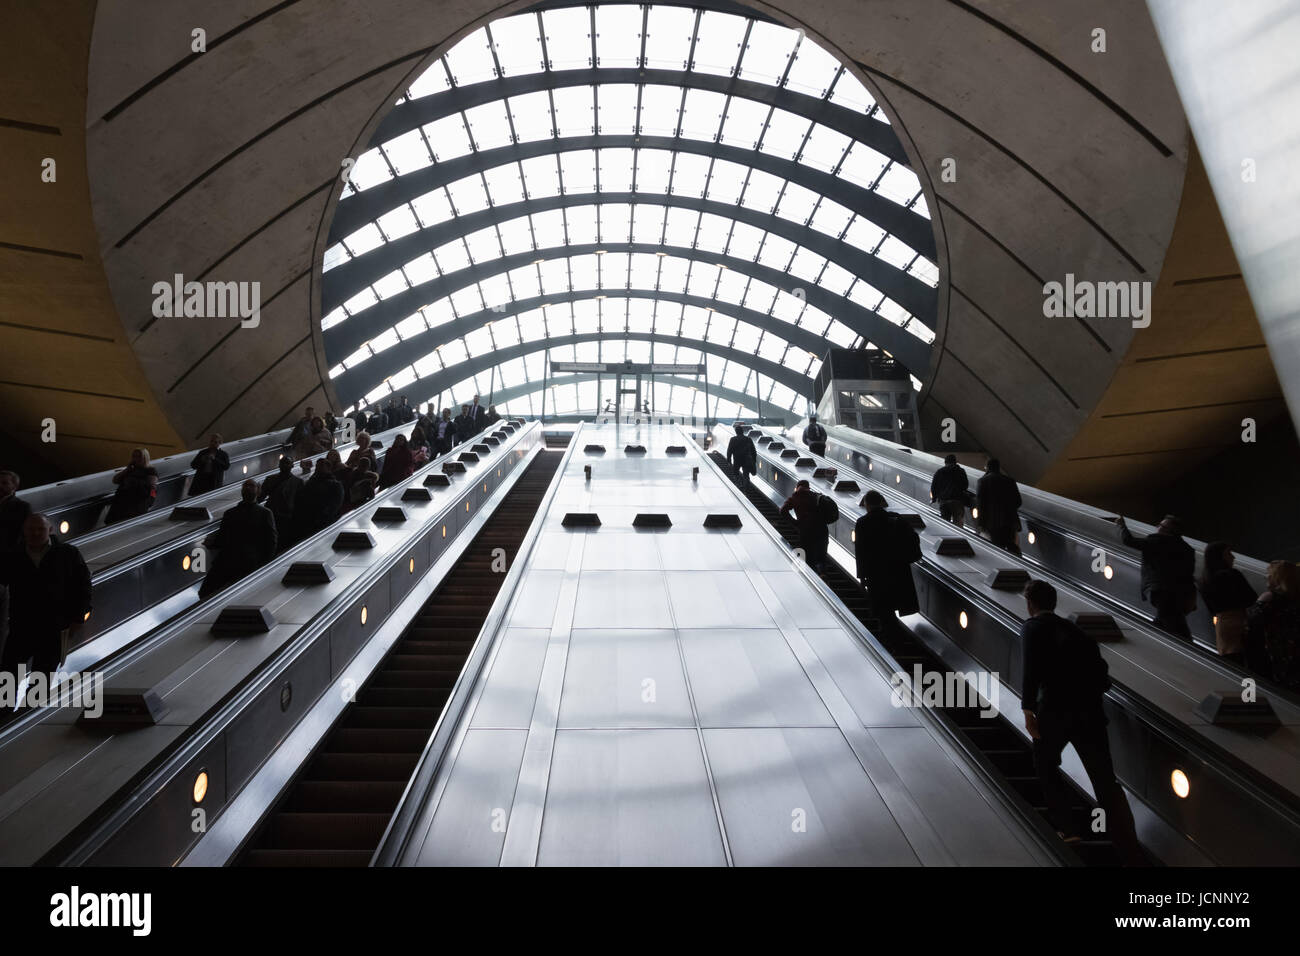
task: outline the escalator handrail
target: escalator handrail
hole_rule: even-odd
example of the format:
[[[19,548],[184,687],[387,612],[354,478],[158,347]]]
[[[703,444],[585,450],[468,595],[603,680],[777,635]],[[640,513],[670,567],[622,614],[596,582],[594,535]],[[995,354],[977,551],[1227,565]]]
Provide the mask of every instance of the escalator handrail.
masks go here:
[[[287,641],[209,708],[43,856],[37,865],[82,865],[112,838],[157,791],[194,759],[290,667],[300,654],[325,634],[348,605],[405,556],[399,548],[384,559],[368,566],[355,580],[339,592]],[[356,516],[352,511],[316,535],[274,559],[270,564],[220,593],[230,596],[232,591],[263,586],[269,576],[280,574],[300,550],[337,531]],[[407,478],[375,496],[368,507],[419,485],[423,475],[458,452],[454,451],[429,462]],[[210,612],[212,602],[206,602],[166,629],[167,633],[155,636],[161,640],[191,625],[197,614]],[[494,450],[511,452],[531,431],[525,425]],[[457,495],[435,514],[427,517],[420,527],[434,524],[452,508],[459,506],[462,495]],[[468,492],[472,482],[464,484],[460,490]],[[228,806],[235,794],[230,795],[223,807]]]

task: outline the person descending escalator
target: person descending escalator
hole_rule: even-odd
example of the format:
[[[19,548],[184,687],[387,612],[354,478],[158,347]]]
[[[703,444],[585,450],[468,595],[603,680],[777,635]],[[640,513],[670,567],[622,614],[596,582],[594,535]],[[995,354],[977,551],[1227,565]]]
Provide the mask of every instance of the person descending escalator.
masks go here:
[[[727,451],[727,461],[740,475],[743,482],[747,484],[757,471],[757,452],[753,441],[745,432],[742,425],[738,423],[735,427],[735,436],[730,439]]]
[[[115,474],[112,480],[117,487],[105,519],[105,525],[109,525],[145,514],[156,502],[158,477],[156,470],[151,466],[148,450],[138,448],[133,450],[130,462],[127,467]]]
[[[1247,665],[1253,670],[1294,691],[1300,691],[1300,570],[1289,561],[1275,560],[1268,565],[1267,574],[1268,589],[1247,612]]]
[[[222,437],[216,433],[210,436],[208,445],[198,453],[191,463],[191,467],[195,470],[188,493],[192,497],[204,494],[221,486],[224,474],[231,467],[228,453],[221,449]]]
[[[938,505],[942,517],[960,527],[964,527],[964,518],[969,492],[968,478],[964,468],[959,464],[955,455],[950,454],[945,457],[945,464],[936,471],[932,479],[930,494],[932,502]]]
[[[22,526],[32,510],[29,503],[18,497],[17,493],[20,486],[20,476],[11,470],[0,470],[0,553],[20,546],[22,539]]]
[[[9,590],[9,634],[0,651],[0,672],[15,674],[19,665],[30,665],[31,670],[47,674],[56,670],[91,612],[92,588],[90,572],[78,549],[70,544],[59,542],[51,533],[51,523],[45,515],[33,512],[24,519],[21,545],[0,555],[0,583]]]
[[[920,540],[914,528],[903,518],[887,510],[887,501],[878,491],[870,490],[864,497],[862,503],[866,511],[855,524],[854,539],[857,576],[869,594],[876,617],[883,622],[893,621],[894,615],[905,616],[919,612],[919,604],[910,566],[921,559]]]
[[[294,506],[297,494],[304,485],[304,480],[293,474],[293,464],[291,459],[283,455],[280,460],[277,474],[270,476],[262,483],[258,498],[258,504],[264,503],[274,516],[281,549],[288,544]]]
[[[293,544],[310,537],[326,527],[338,518],[344,503],[344,488],[334,473],[342,465],[338,453],[332,450],[326,457],[317,462],[311,476],[297,493],[291,525],[291,537]]]
[[[399,483],[412,475],[414,468],[414,455],[405,435],[398,434],[394,438],[392,446],[386,453],[380,474],[379,483],[379,488],[387,488]]]
[[[807,479],[797,481],[794,493],[785,501],[780,510],[781,516],[790,517],[792,513],[800,538],[800,542],[807,564],[819,573],[823,570],[827,551],[830,525],[834,521],[828,521],[823,499],[838,510],[833,500],[812,491]]]
[[[1046,800],[1049,818],[1063,839],[1075,843],[1083,837],[1079,821],[1070,814],[1071,795],[1060,774],[1061,756],[1066,744],[1072,744],[1087,774],[1103,814],[1089,819],[1093,831],[1110,839],[1124,865],[1143,865],[1147,862],[1137,839],[1133,817],[1123,790],[1116,778],[1107,735],[1103,698],[1110,685],[1107,665],[1094,641],[1074,623],[1055,614],[1058,594],[1047,581],[1031,579],[1023,590],[1028,617],[1021,629],[1022,665],[1021,701],[1026,730],[1032,740],[1034,766]]]
[[[809,423],[803,432],[802,439],[804,443],[813,454],[825,455],[826,449],[827,434],[823,426],[819,423],[815,414],[809,414]]]

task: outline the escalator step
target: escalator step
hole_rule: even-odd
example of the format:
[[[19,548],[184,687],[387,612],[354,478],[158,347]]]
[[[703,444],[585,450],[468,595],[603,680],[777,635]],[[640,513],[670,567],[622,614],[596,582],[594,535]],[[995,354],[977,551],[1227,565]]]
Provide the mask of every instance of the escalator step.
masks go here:
[[[327,751],[349,753],[418,753],[423,750],[429,735],[426,729],[386,729],[342,727],[334,731],[327,745]]]
[[[374,850],[356,850],[302,849],[285,850],[273,849],[254,849],[247,852],[241,861],[243,865],[257,867],[367,867]]]
[[[344,851],[365,851],[369,854],[382,836],[390,818],[388,813],[311,813],[285,812],[272,815],[269,822],[266,841],[269,847],[281,850],[310,849]]]
[[[350,709],[344,720],[344,728],[382,728],[405,729],[432,728],[441,712],[441,707],[358,706]]]
[[[406,781],[414,770],[419,755],[412,753],[332,753],[327,752],[320,755],[313,761],[305,779],[326,780],[339,780],[363,778],[384,781]]]
[[[284,809],[290,812],[311,812],[322,811],[336,813],[391,813],[405,788],[406,781],[379,781],[363,780],[333,781],[301,780],[293,787]]]

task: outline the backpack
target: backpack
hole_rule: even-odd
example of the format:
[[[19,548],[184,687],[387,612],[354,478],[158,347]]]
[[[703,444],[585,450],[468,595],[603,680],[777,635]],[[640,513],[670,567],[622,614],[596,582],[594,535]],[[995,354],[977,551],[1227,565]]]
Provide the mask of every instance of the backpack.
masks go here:
[[[839,509],[836,501],[832,498],[824,494],[819,494],[816,501],[817,512],[826,525],[834,525],[839,519]]]
[[[1076,625],[1063,618],[1058,637],[1060,661],[1067,674],[1078,675],[1080,686],[1100,696],[1111,687],[1108,666],[1100,653],[1097,643]]]
[[[891,529],[895,553],[909,564],[918,562],[923,558],[919,536],[914,528],[902,517],[895,515],[891,515]]]

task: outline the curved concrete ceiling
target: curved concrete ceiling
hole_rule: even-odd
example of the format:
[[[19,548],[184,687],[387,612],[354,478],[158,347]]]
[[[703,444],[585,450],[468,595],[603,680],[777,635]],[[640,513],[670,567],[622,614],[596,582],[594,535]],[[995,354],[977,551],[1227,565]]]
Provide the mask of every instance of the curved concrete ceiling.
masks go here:
[[[149,4],[99,3],[89,65],[87,149],[96,224],[115,303],[155,392],[184,438],[195,440],[214,427],[228,434],[260,432],[287,421],[304,402],[335,404],[319,329],[321,263],[345,157],[359,155],[400,94],[429,60],[485,21],[527,8],[530,3],[448,0],[432,6],[425,0],[243,0],[219,5],[191,0]],[[1128,321],[1048,319],[1043,316],[1043,284],[1067,275],[1098,281],[1156,280],[1178,206],[1187,148],[1187,125],[1144,5],[1126,1],[908,0],[781,0],[751,6],[843,55],[880,101],[922,181],[938,238],[939,321],[921,409],[931,417],[948,415],[1025,479],[1033,479],[1066,447],[1108,384],[1134,332]],[[177,274],[188,280],[260,282],[261,322],[255,329],[228,319],[155,318],[153,285]],[[191,30],[206,29],[207,52],[191,53]],[[1094,27],[1106,30],[1107,52],[1092,52]],[[955,180],[941,177],[945,159],[955,160]]]

